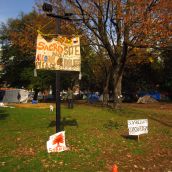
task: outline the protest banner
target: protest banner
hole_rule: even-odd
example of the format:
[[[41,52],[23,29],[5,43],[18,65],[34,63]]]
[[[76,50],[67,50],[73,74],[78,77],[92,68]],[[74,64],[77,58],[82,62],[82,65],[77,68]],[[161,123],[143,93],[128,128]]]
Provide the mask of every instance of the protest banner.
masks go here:
[[[49,40],[44,39],[42,35],[40,34],[39,33],[37,39],[36,54],[35,63],[36,69],[53,70],[73,71],[80,71],[81,66],[80,49],[80,41],[79,37],[68,38],[64,36],[59,36],[48,41]]]
[[[146,119],[141,119],[137,120],[128,120],[128,123],[129,135],[136,135],[140,136],[139,135],[148,133],[148,120]]]
[[[66,147],[65,140],[65,131],[60,131],[62,132],[59,132],[51,136],[50,137],[48,141],[47,142],[47,149],[48,153],[55,152],[61,152],[69,149]]]

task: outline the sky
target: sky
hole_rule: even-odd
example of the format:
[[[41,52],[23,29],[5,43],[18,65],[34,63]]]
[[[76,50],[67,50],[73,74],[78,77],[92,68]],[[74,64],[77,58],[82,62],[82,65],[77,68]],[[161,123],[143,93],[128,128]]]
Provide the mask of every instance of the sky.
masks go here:
[[[34,4],[35,0],[0,0],[0,23],[2,22],[6,22],[8,18],[17,18],[21,12],[24,12],[26,14],[30,12],[31,11],[32,11]]]

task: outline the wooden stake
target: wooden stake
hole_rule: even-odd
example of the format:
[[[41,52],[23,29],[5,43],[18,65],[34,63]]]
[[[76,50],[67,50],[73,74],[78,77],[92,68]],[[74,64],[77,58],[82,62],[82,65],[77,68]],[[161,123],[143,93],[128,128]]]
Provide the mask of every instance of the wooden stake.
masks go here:
[[[140,141],[139,136],[138,134],[138,143]]]

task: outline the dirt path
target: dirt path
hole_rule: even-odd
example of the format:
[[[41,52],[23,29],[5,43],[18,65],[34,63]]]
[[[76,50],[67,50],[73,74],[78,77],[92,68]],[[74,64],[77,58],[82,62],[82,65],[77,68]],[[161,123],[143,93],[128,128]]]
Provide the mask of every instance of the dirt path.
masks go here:
[[[159,103],[142,104],[132,103],[122,103],[122,107],[130,107],[135,108],[148,109],[163,110],[168,111],[166,110],[171,111],[172,111],[172,103],[161,103],[157,102]],[[55,103],[41,103],[35,104],[27,103],[25,104],[11,104],[9,105],[17,107],[30,108],[49,108],[50,104],[53,104],[55,108]],[[77,100],[76,103],[77,105]]]
[[[158,103],[160,102],[156,103],[144,104],[130,103],[124,103],[123,102],[122,107],[130,107],[139,108],[148,109],[163,110],[170,110],[171,112],[172,108],[172,103]]]

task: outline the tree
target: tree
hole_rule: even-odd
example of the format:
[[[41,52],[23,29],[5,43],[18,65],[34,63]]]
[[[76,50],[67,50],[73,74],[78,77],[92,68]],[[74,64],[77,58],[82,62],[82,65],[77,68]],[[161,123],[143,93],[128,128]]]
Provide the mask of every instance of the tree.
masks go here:
[[[103,47],[107,52],[112,64],[113,83],[114,89],[114,106],[120,103],[121,91],[121,85],[124,68],[126,64],[127,55],[134,47],[141,48],[145,48],[149,47],[156,48],[160,48],[168,46],[171,38],[171,29],[172,9],[172,5],[170,0],[149,0],[145,1],[139,0],[94,0],[90,1],[86,0],[65,0],[65,5],[69,10],[69,8],[76,14],[75,18],[81,18],[82,22],[78,23],[77,27],[80,27],[90,40],[92,44],[98,47]]]
[[[127,92],[125,93],[132,95],[133,93],[133,99],[134,97],[134,96],[138,90],[146,91],[150,91],[150,89],[155,89],[155,85],[159,84],[161,76],[162,63],[159,63],[159,53],[161,52],[153,49],[145,48],[139,49],[141,48],[133,48],[132,51],[129,52],[128,55],[124,72],[123,79],[123,92]]]
[[[96,50],[96,54],[94,60],[93,71],[96,79],[95,81],[100,85],[98,86],[102,88],[99,88],[103,94],[103,105],[106,106],[108,105],[109,92],[110,86],[110,81],[112,77],[112,73],[111,71],[112,67],[111,62],[105,50],[101,48],[99,48],[97,52]]]
[[[163,61],[163,78],[162,83],[164,83],[160,85],[160,88],[164,91],[169,93],[170,95],[169,95],[172,100],[172,94],[171,94],[172,92],[172,73],[171,69],[172,61],[171,55],[172,51],[172,47],[169,47],[171,48],[165,50],[161,53],[161,57]]]
[[[35,62],[36,46],[36,39],[38,32],[42,32],[46,39],[50,39],[54,36],[56,36],[56,23],[55,19],[49,18],[42,14],[38,14],[38,13],[34,11],[26,15],[22,14],[19,18],[13,19],[9,19],[7,23],[1,24],[0,33],[0,39],[2,42],[3,55],[2,56],[2,61],[1,63],[5,66],[4,70],[4,74],[2,76],[1,81],[6,81],[7,85],[19,88],[24,87],[28,89],[33,89],[37,92],[40,91],[44,91],[45,89],[49,89],[50,84],[55,91],[55,85],[54,87],[55,79],[55,73],[52,71],[37,71],[38,75],[36,78],[33,75],[33,71],[35,67],[34,60]],[[61,77],[62,82],[61,83],[61,89],[66,89],[70,86],[74,86],[78,79],[78,73],[64,73]],[[69,36],[76,33],[76,29],[74,23],[66,23],[66,21],[62,21],[62,29],[65,34],[68,31]],[[83,64],[87,64],[86,59],[92,49],[87,46],[83,48],[82,47],[82,51],[85,55],[85,60],[83,57]],[[90,67],[87,66],[83,65],[82,68],[83,73],[83,77],[90,78],[90,73],[85,69]],[[82,42],[84,45],[86,41],[86,37],[82,36]],[[86,86],[86,81],[83,85]]]
[[[44,71],[40,71],[38,76],[36,79],[33,75],[33,71],[35,67],[34,63],[35,59],[36,47],[35,49],[36,43],[37,30],[45,31],[43,32],[48,33],[53,33],[55,29],[55,23],[53,20],[50,26],[46,24],[49,23],[49,19],[46,17],[34,11],[30,13],[25,15],[21,14],[19,18],[14,19],[10,19],[5,23],[1,24],[0,32],[2,44],[2,48],[3,52],[1,62],[5,66],[4,73],[1,78],[1,81],[5,81],[10,87],[16,87],[20,88],[23,87],[28,89],[32,89],[43,90],[49,88],[49,84],[50,86],[55,75],[50,75],[50,72],[45,73]],[[47,25],[46,28],[44,27],[45,25]]]

